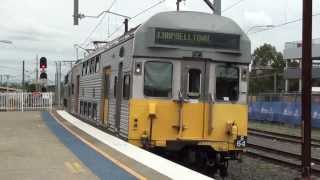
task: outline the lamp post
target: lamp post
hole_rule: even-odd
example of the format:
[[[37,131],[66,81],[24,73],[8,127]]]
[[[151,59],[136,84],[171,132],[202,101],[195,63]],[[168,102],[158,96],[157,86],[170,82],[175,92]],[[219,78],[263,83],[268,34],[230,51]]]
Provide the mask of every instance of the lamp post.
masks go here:
[[[0,40],[0,43],[9,44],[13,44],[13,42],[8,40]]]
[[[0,40],[0,43],[9,44],[13,45],[13,42],[9,40]],[[5,75],[6,79],[6,91],[8,94],[8,83],[10,75],[9,77],[9,75]]]
[[[275,25],[270,24],[268,25],[258,25],[252,26],[249,28],[248,29],[246,32],[246,34],[247,34],[254,29],[259,28],[263,28],[267,29],[275,27]]]

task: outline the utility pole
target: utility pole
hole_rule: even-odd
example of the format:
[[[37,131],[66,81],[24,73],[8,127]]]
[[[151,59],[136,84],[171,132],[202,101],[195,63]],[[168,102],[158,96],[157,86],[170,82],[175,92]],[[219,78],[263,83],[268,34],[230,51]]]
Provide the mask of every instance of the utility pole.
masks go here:
[[[36,55],[36,60],[35,58],[36,62],[35,68],[36,74],[35,80],[36,86],[36,91],[39,91],[38,83],[39,85],[38,79],[39,75],[37,74],[39,73],[38,70],[38,55]]]
[[[24,93],[25,89],[25,62],[23,59],[22,66],[22,90]]]
[[[183,0],[177,0],[176,4],[177,10],[178,11],[180,11],[180,2]]]
[[[301,106],[302,112],[301,116],[302,122],[301,130],[302,142],[302,147],[301,151],[302,157],[302,178],[309,180],[311,175],[311,96],[312,68],[312,0],[303,0],[303,18],[302,41],[302,94],[301,98],[302,104],[301,102],[302,108]]]
[[[56,90],[57,104],[59,108],[61,104],[61,62],[59,61],[60,62],[56,62],[56,80],[57,78],[56,84],[57,82],[56,86]]]
[[[214,5],[215,9],[214,14],[222,16],[221,15],[221,0],[214,0]]]
[[[5,75],[6,77],[6,91],[8,94],[9,90],[8,92],[8,87],[9,75]]]
[[[276,95],[277,91],[277,73],[275,72],[273,73],[274,87],[274,92]]]

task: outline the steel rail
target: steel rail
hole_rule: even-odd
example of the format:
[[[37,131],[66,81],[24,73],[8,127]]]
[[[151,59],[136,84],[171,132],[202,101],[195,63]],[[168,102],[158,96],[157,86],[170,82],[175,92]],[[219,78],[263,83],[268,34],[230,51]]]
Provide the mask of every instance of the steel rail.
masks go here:
[[[277,157],[279,156],[272,156],[250,150],[250,148],[255,150],[262,151],[271,154],[275,154],[283,156],[284,158],[291,159],[294,161],[298,161],[301,159],[301,155],[288,152],[261,146],[255,144],[247,143],[247,147],[249,147],[249,149],[246,150],[245,155],[247,155],[253,157],[257,157],[263,159],[267,161],[274,162],[274,163],[283,165],[289,167],[297,169],[301,169],[301,164],[292,162],[279,158]],[[320,175],[320,169],[312,167],[312,173],[319,175]],[[316,158],[312,158],[312,162],[316,164],[316,165],[320,165],[320,159]]]
[[[278,136],[286,138],[297,139],[301,140],[301,136],[292,135],[288,134],[280,133],[269,131],[258,129],[252,128],[248,128],[248,131],[255,132],[257,132],[271,135]],[[320,145],[320,139],[318,139],[312,138],[311,140],[315,143],[319,143]]]
[[[301,144],[302,142],[300,138],[299,139],[293,138],[284,137],[276,135],[273,135],[265,133],[250,131],[249,130],[248,135],[253,136],[260,137],[268,139],[274,139],[280,141],[292,143]],[[311,143],[311,146],[315,148],[320,148],[320,144],[315,143]]]

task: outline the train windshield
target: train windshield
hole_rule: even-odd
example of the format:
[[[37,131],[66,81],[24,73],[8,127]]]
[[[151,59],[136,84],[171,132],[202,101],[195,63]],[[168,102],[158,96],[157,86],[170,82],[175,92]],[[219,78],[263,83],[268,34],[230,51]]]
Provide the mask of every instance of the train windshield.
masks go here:
[[[198,69],[190,69],[188,73],[188,89],[187,94],[189,98],[196,99],[200,97],[201,87],[201,71]]]
[[[151,61],[145,63],[144,72],[144,95],[152,97],[171,97],[172,95],[172,76],[173,66],[171,63],[165,62],[155,62]]]
[[[218,65],[216,68],[216,98],[217,100],[226,101],[236,101],[238,100],[239,92],[239,68],[233,66],[227,65]]]

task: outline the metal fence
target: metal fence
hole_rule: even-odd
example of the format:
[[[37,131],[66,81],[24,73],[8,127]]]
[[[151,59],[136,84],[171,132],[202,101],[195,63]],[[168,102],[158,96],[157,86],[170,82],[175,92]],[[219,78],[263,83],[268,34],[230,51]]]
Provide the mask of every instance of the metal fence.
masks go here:
[[[18,92],[16,93],[0,93],[0,111],[43,111],[50,110],[52,109],[53,99],[53,93],[49,92],[50,93],[44,93],[36,92],[30,93]]]

